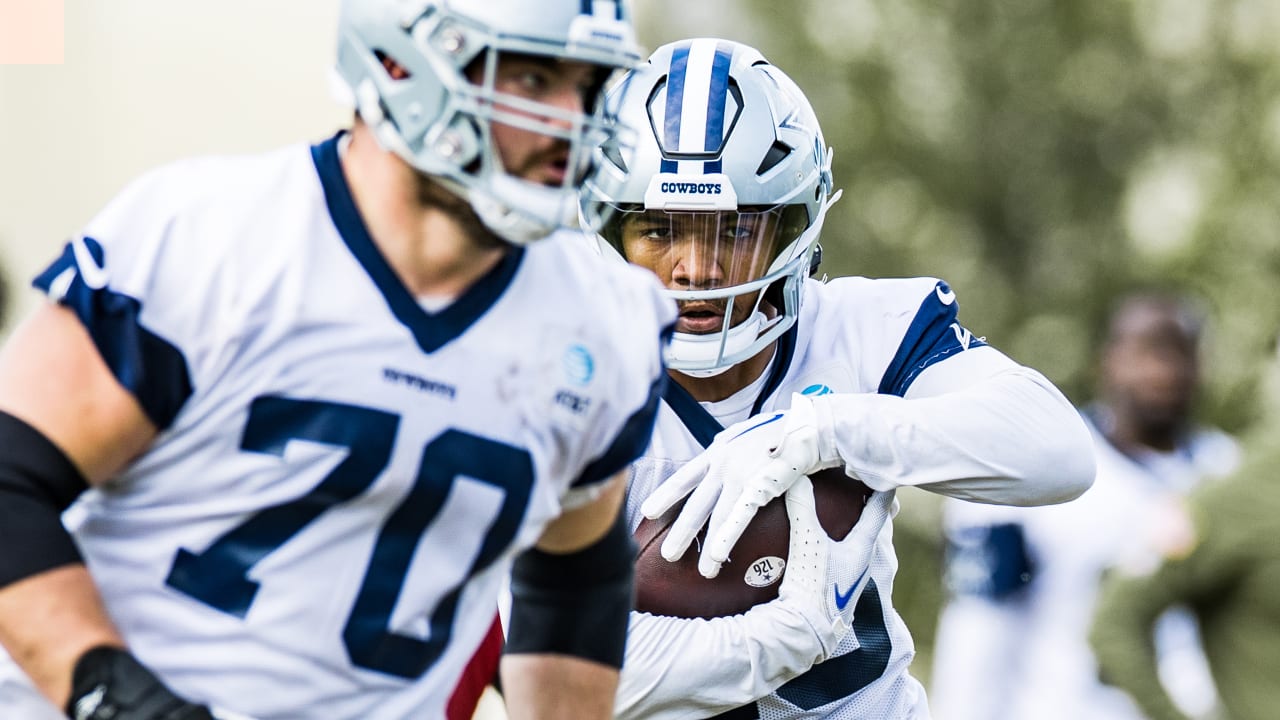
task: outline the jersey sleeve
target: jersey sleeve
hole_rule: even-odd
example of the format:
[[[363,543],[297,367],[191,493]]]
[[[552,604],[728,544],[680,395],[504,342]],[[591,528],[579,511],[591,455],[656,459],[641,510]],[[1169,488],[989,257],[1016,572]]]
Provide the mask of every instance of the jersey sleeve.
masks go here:
[[[1066,398],[1041,374],[1013,361],[959,324],[955,294],[945,282],[932,278],[876,280],[853,278],[834,285],[824,297],[823,323],[843,323],[834,352],[857,358],[862,392],[825,395],[814,399],[828,406],[835,444],[848,472],[877,491],[909,485],[965,500],[1012,505],[1050,504],[1075,498],[1091,484],[1094,471],[1091,441],[1081,419]]]
[[[153,170],[132,183],[91,220],[31,284],[78,316],[106,364],[125,389],[133,395],[157,429],[166,430],[219,361],[215,349],[234,332],[231,309],[245,268],[233,264],[237,241],[216,230],[227,209],[220,188],[229,187],[236,166],[213,159],[196,159]]]
[[[709,717],[747,705],[767,695],[812,668],[823,649],[814,632],[800,615],[788,611],[784,603],[776,600],[755,607],[741,615],[709,619],[685,619],[632,612],[625,657],[615,701],[615,717],[619,720],[674,720],[678,718]]]
[[[593,498],[603,482],[624,469],[640,456],[650,443],[659,405],[667,380],[663,352],[674,328],[675,306],[648,276],[639,276],[627,267],[628,292],[623,295],[625,315],[614,326],[618,329],[609,343],[611,356],[602,361],[617,370],[609,374],[608,401],[598,411],[589,442],[594,451],[590,460],[572,482],[565,500],[567,508],[582,504]]]
[[[131,184],[65,246],[61,254],[32,281],[34,286],[77,315],[113,375],[138,401],[150,420],[161,430],[168,427],[193,391],[193,353],[201,333],[212,329],[215,309],[206,300],[211,269],[208,254],[175,239],[184,225],[185,173],[170,168],[149,174]]]
[[[971,349],[987,345],[985,337],[976,337],[960,323],[958,317],[959,305],[955,293],[945,281],[933,278],[921,278],[902,282],[906,309],[912,306],[910,299],[912,293],[919,297],[920,291],[925,290],[913,313],[904,313],[899,316],[909,320],[893,353],[880,378],[877,391],[882,394],[904,396],[911,385],[922,372],[937,363]]]

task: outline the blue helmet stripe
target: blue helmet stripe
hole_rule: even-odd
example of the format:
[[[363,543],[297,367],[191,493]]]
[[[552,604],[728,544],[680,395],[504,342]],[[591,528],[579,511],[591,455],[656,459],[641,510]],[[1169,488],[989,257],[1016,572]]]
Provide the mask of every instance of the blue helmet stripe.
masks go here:
[[[595,14],[594,6],[595,0],[581,0],[580,10],[580,14],[591,15]],[[623,0],[615,0],[613,4],[614,8],[615,19],[620,20],[624,20],[624,5]]]
[[[704,141],[704,150],[710,152],[719,150],[723,141],[726,105],[728,97],[729,73],[732,57],[732,46],[721,42],[717,47],[713,61],[708,96],[707,120]],[[718,173],[722,172],[722,160],[705,161],[703,169],[704,174]]]
[[[732,49],[722,43],[716,50],[713,62],[708,95],[707,120],[703,150],[708,151],[718,150],[723,140],[725,113],[728,95],[729,77]]]
[[[666,150],[673,151],[679,149],[684,90],[691,43],[686,43],[676,48],[673,52],[666,90],[666,103],[664,121],[664,145]]]

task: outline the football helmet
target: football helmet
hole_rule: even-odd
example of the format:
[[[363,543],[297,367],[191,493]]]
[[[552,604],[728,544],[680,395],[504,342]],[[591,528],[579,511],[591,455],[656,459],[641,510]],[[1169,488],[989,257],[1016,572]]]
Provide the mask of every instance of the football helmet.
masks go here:
[[[468,201],[487,227],[509,243],[521,245],[545,236],[557,228],[576,224],[579,187],[590,169],[592,149],[609,139],[615,129],[609,113],[601,107],[594,112],[577,113],[494,91],[494,73],[502,53],[532,55],[590,63],[609,71],[633,66],[640,58],[626,0],[363,0],[343,0],[340,13],[336,71],[343,91],[382,146]],[[491,139],[491,125],[501,123],[563,139],[569,143],[569,158],[563,182],[556,188],[528,182],[507,173]],[[390,58],[406,72],[393,78],[383,66],[382,58]],[[466,77],[469,69],[483,70],[483,82],[473,83]],[[587,104],[597,105],[601,92]]]
[[[614,137],[598,149],[599,171],[584,185],[582,213],[588,225],[597,225],[601,249],[654,270],[681,307],[680,319],[667,352],[668,366],[691,376],[711,376],[755,355],[787,331],[797,320],[805,280],[817,269],[819,233],[827,210],[840,194],[832,194],[831,156],[811,106],[794,82],[752,47],[718,39],[695,39],[666,44],[612,87],[611,97],[617,93],[619,121],[637,130],[631,144]]]

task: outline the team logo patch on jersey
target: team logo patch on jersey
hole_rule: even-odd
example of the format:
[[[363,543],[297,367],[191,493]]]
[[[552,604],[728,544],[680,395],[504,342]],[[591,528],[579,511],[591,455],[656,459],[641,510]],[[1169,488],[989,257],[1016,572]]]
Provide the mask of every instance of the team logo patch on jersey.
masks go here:
[[[589,383],[594,375],[594,359],[586,347],[576,344],[566,349],[562,360],[566,378],[575,385],[583,386]]]
[[[833,393],[830,387],[824,384],[814,384],[806,387],[801,391],[801,395],[812,396],[818,396]]]

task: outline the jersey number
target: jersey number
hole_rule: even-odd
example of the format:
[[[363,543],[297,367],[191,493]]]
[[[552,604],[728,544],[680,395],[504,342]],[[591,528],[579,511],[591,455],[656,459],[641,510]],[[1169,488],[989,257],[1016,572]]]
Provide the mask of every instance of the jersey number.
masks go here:
[[[467,573],[469,577],[489,566],[512,542],[523,518],[534,479],[533,460],[526,450],[451,428],[424,446],[413,488],[381,525],[361,586],[342,634],[349,658],[356,666],[409,679],[420,677],[438,658],[450,639],[463,583],[453,588],[439,602],[429,618],[429,632],[426,641],[389,630],[392,611],[402,590],[417,543],[443,506],[455,481],[462,475],[504,490],[502,505]],[[383,411],[351,405],[268,396],[253,401],[240,446],[242,450],[283,456],[289,440],[305,440],[347,448],[349,454],[306,495],[259,511],[215,541],[200,554],[180,548],[165,582],[170,586],[221,611],[242,618],[246,616],[260,585],[247,575],[254,566],[329,509],[366,491],[389,463],[400,417]]]

